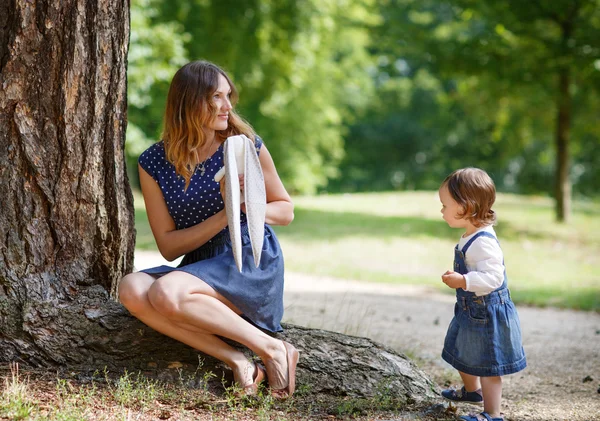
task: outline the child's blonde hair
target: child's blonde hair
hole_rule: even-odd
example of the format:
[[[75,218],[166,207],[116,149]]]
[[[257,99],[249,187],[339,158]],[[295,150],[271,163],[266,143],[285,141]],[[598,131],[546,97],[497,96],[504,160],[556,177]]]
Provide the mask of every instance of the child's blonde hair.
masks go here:
[[[483,170],[470,167],[456,170],[446,177],[441,186],[447,188],[451,196],[463,209],[462,213],[458,213],[458,217],[466,219],[476,227],[495,224],[496,220],[496,213],[491,209],[495,201],[496,196],[496,192],[494,183],[490,176]]]

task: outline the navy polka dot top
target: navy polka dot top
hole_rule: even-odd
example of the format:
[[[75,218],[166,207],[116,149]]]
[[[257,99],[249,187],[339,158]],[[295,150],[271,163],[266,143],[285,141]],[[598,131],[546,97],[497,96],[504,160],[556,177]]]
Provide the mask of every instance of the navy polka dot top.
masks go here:
[[[187,190],[185,190],[185,180],[176,174],[174,165],[167,160],[163,140],[151,146],[141,154],[138,160],[140,165],[158,184],[162,192],[169,212],[175,223],[177,230],[193,226],[204,221],[224,208],[224,203],[221,196],[219,183],[214,180],[214,176],[223,165],[224,158],[223,153],[223,144],[204,162],[205,172],[202,176],[200,168],[194,172]],[[258,154],[263,141],[256,135],[255,144]],[[246,216],[241,210],[241,223],[246,223]]]

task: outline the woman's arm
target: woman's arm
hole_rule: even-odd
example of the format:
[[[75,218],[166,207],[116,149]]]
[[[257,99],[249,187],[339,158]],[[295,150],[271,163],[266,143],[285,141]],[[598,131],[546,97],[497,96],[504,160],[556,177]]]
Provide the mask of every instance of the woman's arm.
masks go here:
[[[170,215],[161,190],[156,182],[142,167],[138,165],[141,187],[150,226],[158,248],[163,257],[170,262],[181,256],[196,249],[208,241],[228,225],[224,209],[202,222],[189,228],[177,230],[174,222]]]
[[[279,177],[272,158],[263,142],[260,152],[259,157],[264,176],[266,189],[266,202],[267,202],[265,222],[271,225],[288,225],[294,218],[294,206],[290,197]]]

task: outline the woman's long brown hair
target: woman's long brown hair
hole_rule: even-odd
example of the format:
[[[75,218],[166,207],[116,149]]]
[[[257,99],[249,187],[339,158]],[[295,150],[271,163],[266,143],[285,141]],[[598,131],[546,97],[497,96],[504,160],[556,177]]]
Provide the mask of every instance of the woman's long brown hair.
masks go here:
[[[217,116],[218,112],[211,99],[218,88],[219,75],[224,76],[231,87],[231,93],[230,100],[233,107],[238,101],[238,93],[230,79],[224,71],[214,64],[206,61],[195,61],[187,64],[177,71],[172,80],[167,98],[162,139],[164,143],[167,160],[175,166],[176,173],[184,178],[186,190],[198,163],[195,151],[204,147],[207,141],[203,128]],[[229,113],[228,126],[226,130],[216,132],[216,141],[222,144],[228,136],[244,134],[254,141],[255,133],[251,126],[231,109]]]

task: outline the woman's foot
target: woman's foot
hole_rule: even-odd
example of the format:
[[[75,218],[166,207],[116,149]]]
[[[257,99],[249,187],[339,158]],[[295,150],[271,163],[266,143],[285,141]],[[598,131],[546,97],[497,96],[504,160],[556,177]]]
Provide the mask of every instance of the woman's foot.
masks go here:
[[[299,358],[299,354],[295,347],[284,341],[280,341],[281,345],[271,358],[263,359],[266,369],[272,396],[277,399],[287,399],[294,393],[295,389],[296,366]]]
[[[242,364],[242,366],[234,368],[234,379],[237,386],[241,388],[241,391],[236,394],[240,397],[243,396],[253,396],[257,394],[259,385],[265,378],[265,370],[259,363],[252,363],[248,361],[247,364]]]

